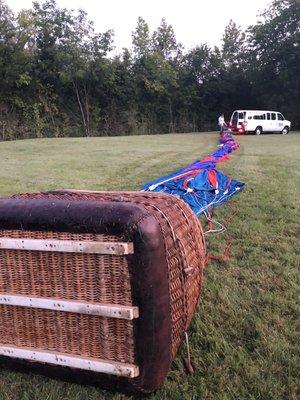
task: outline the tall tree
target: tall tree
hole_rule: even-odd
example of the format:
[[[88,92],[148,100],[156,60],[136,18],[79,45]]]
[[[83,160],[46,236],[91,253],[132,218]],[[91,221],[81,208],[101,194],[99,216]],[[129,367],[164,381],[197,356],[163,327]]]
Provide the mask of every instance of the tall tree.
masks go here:
[[[78,105],[85,134],[89,136],[91,127],[90,114],[90,91],[94,83],[90,82],[93,74],[93,68],[96,68],[96,64],[100,64],[103,59],[112,48],[112,43],[113,31],[108,31],[103,34],[95,34],[93,23],[87,19],[87,15],[83,10],[79,10],[77,14],[66,9],[57,8],[55,0],[48,0],[41,3],[34,3],[33,10],[33,14],[37,28],[36,33],[36,48],[41,64],[37,71],[40,79],[60,91],[62,82],[64,88],[69,85],[73,91]]]
[[[222,41],[222,56],[226,67],[232,68],[233,67],[237,68],[242,67],[245,51],[246,44],[245,41],[245,34],[237,24],[231,19],[229,23],[225,28],[225,30]]]
[[[163,18],[157,30],[153,32],[152,37],[152,44],[154,51],[157,51],[161,53],[165,59],[171,59],[178,56],[178,53],[182,50],[182,45],[177,43],[174,30],[172,26],[168,24],[165,18]]]
[[[148,24],[146,22],[142,17],[138,17],[136,29],[132,32],[132,41],[133,49],[134,53],[137,58],[140,58],[147,55],[149,53],[150,49],[150,33]]]
[[[296,126],[300,126],[299,106],[300,80],[300,2],[297,0],[274,0],[270,7],[262,15],[262,21],[249,29],[249,48],[252,56],[249,64],[251,72],[250,77],[254,95],[257,99],[259,106],[263,108],[280,109]]]

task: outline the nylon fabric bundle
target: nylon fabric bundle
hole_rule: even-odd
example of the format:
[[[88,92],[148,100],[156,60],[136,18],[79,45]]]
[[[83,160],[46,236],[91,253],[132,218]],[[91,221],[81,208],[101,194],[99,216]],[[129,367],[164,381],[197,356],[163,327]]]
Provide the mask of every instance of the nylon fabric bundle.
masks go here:
[[[223,204],[243,189],[245,183],[232,179],[216,169],[217,164],[222,162],[228,159],[230,153],[239,148],[238,144],[234,139],[230,131],[225,131],[220,134],[220,144],[218,149],[210,155],[194,162],[185,167],[181,168],[170,174],[161,177],[146,183],[142,186],[144,191],[159,192],[164,192],[179,197],[187,203],[192,209],[197,216],[215,207]]]

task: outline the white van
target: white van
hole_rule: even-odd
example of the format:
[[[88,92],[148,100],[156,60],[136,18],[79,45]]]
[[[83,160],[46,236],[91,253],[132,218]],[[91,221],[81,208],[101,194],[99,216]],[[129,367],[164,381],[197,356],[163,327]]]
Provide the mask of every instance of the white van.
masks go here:
[[[275,111],[249,110],[237,110],[232,113],[229,125],[232,131],[240,133],[254,133],[259,136],[263,132],[280,132],[283,134],[288,134],[291,126],[291,122],[285,119],[283,115],[279,112]]]

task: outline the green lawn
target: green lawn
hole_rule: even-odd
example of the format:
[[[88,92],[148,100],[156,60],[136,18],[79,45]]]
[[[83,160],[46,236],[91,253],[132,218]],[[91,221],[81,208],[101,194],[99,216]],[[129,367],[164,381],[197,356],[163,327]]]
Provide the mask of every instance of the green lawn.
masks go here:
[[[233,177],[246,183],[246,190],[233,201],[239,206],[239,212],[224,235],[208,238],[208,251],[216,253],[221,252],[229,238],[233,239],[232,255],[228,264],[210,262],[205,272],[205,279],[201,300],[189,333],[193,361],[197,368],[195,375],[186,375],[183,369],[181,356],[186,354],[184,348],[173,364],[164,385],[151,399],[205,400],[246,399],[296,399],[298,368],[296,322],[297,303],[299,292],[297,225],[299,226],[299,180],[300,134],[285,135],[239,136],[240,149],[220,168]],[[111,190],[139,190],[142,183],[208,154],[217,147],[217,134],[187,134],[102,138],[42,139],[0,143],[0,194],[5,195],[20,192],[64,188]],[[0,400],[69,400],[128,399],[124,395],[108,393],[93,387],[85,387],[53,380],[38,376],[16,373],[0,368]],[[222,222],[231,211],[227,205],[216,210],[215,217]]]

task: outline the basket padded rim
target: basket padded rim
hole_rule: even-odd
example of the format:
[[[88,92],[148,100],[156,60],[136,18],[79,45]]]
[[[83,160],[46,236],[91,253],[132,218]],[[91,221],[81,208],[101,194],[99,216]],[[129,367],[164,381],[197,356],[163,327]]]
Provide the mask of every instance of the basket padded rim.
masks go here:
[[[150,392],[156,389],[163,381],[171,363],[171,332],[172,328],[168,282],[168,271],[163,236],[158,221],[145,209],[140,205],[133,204],[128,202],[103,201],[84,201],[48,200],[8,198],[0,200],[0,229],[16,229],[46,231],[102,233],[116,234],[129,241],[133,241],[135,250],[133,255],[128,256],[129,261],[133,267],[133,280],[132,284],[134,301],[140,307],[140,317],[135,322],[135,327],[139,335],[135,335],[137,362],[140,368],[140,376],[134,379],[116,378],[102,374],[95,375],[95,380],[105,386],[111,387],[116,386],[122,382],[122,390],[127,389],[131,392]],[[49,368],[55,370],[65,369],[65,367]]]

